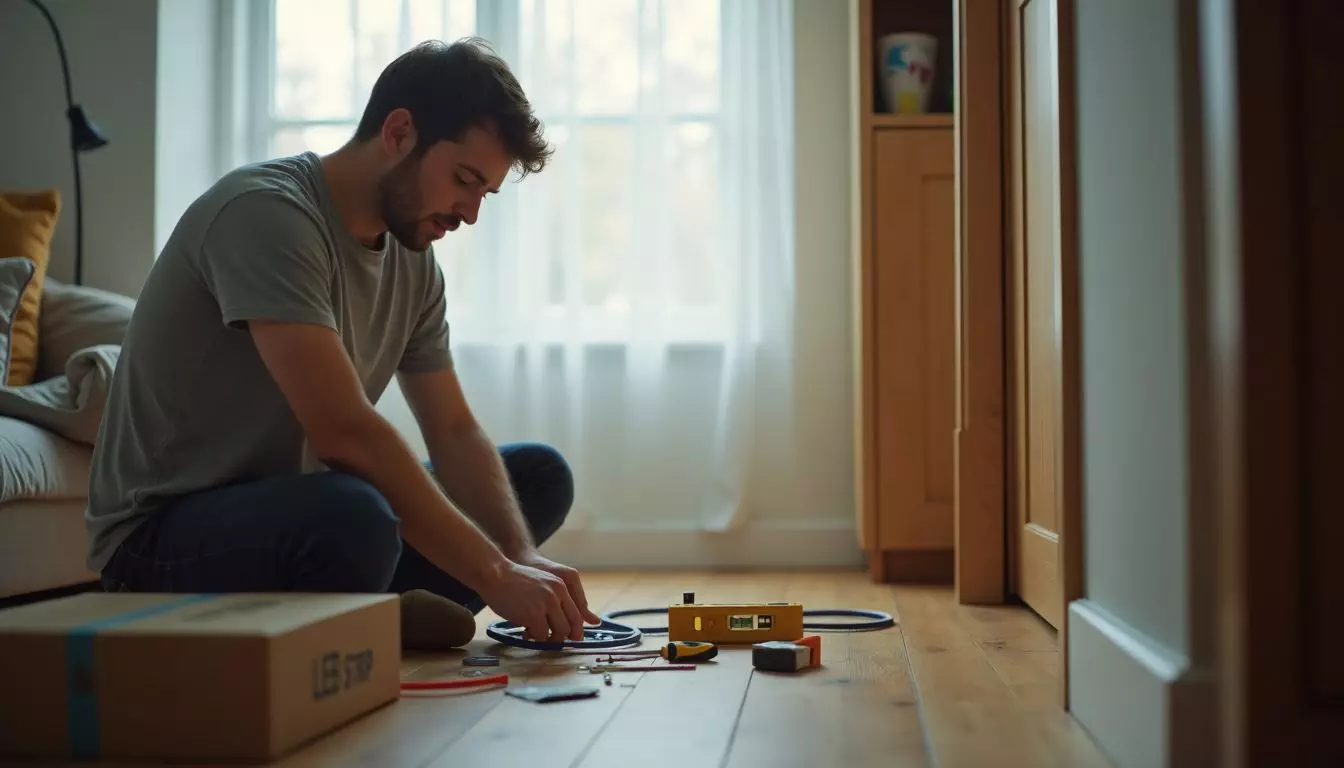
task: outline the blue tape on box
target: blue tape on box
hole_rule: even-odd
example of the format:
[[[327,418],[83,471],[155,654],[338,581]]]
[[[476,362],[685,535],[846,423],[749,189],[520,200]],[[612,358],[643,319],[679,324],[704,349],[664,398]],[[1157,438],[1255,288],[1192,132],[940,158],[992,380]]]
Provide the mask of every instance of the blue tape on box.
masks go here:
[[[163,614],[189,605],[220,597],[216,594],[195,594],[148,607],[103,618],[74,627],[69,632],[67,639],[66,665],[67,681],[67,720],[71,751],[77,759],[97,758],[100,748],[99,717],[95,665],[95,637],[100,630]]]

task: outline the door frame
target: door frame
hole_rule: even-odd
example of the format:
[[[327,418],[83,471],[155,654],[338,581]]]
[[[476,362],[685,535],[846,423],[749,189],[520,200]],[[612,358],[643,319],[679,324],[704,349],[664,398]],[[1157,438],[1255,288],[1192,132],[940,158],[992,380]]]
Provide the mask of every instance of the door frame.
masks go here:
[[[1012,359],[1007,335],[1010,325],[1005,284],[1012,256],[1008,190],[1012,180],[1005,143],[1010,115],[1007,81],[1011,74],[1007,7],[1018,8],[1021,0],[957,0],[955,26],[958,65],[956,125],[957,209],[957,437],[955,442],[956,594],[961,604],[997,604],[1011,601],[1008,551],[1013,517],[1012,487],[1014,427],[1009,417]],[[1076,213],[1076,117],[1072,0],[1055,0],[1053,26],[1060,65],[1054,74],[1059,95],[1060,262],[1058,271],[1061,312],[1059,447],[1060,572],[1065,618],[1060,630],[1061,700],[1067,709],[1067,605],[1083,596],[1081,395]]]
[[[1006,545],[1007,522],[1005,444],[1004,268],[1005,248],[1003,213],[1004,166],[1002,144],[1004,89],[1002,79],[1003,26],[999,0],[958,0],[954,22],[957,51],[955,128],[956,204],[956,433],[954,443],[955,588],[958,602],[965,604],[997,604],[1007,600]]]

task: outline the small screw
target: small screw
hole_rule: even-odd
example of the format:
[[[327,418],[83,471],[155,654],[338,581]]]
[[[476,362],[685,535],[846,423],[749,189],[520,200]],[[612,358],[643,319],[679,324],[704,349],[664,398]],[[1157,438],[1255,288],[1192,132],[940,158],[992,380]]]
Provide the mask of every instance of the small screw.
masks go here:
[[[612,686],[612,677],[610,673],[604,673],[604,682],[606,686]]]

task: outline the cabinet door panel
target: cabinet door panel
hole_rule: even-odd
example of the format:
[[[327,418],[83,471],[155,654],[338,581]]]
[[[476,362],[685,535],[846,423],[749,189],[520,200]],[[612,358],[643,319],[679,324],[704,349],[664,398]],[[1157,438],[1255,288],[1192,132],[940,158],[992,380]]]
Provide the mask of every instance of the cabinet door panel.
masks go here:
[[[954,155],[950,129],[895,129],[878,131],[874,138],[874,236],[876,376],[878,546],[883,549],[950,549],[953,545],[953,445],[955,421]]]

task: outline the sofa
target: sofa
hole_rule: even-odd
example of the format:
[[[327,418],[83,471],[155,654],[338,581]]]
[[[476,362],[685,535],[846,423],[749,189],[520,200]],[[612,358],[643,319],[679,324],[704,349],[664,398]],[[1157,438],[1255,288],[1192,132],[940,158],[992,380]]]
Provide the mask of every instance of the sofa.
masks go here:
[[[85,512],[91,454],[110,379],[134,305],[131,298],[93,288],[62,283],[48,276],[41,290],[36,370],[29,385],[0,387],[0,601],[95,584],[98,576],[86,568]]]

